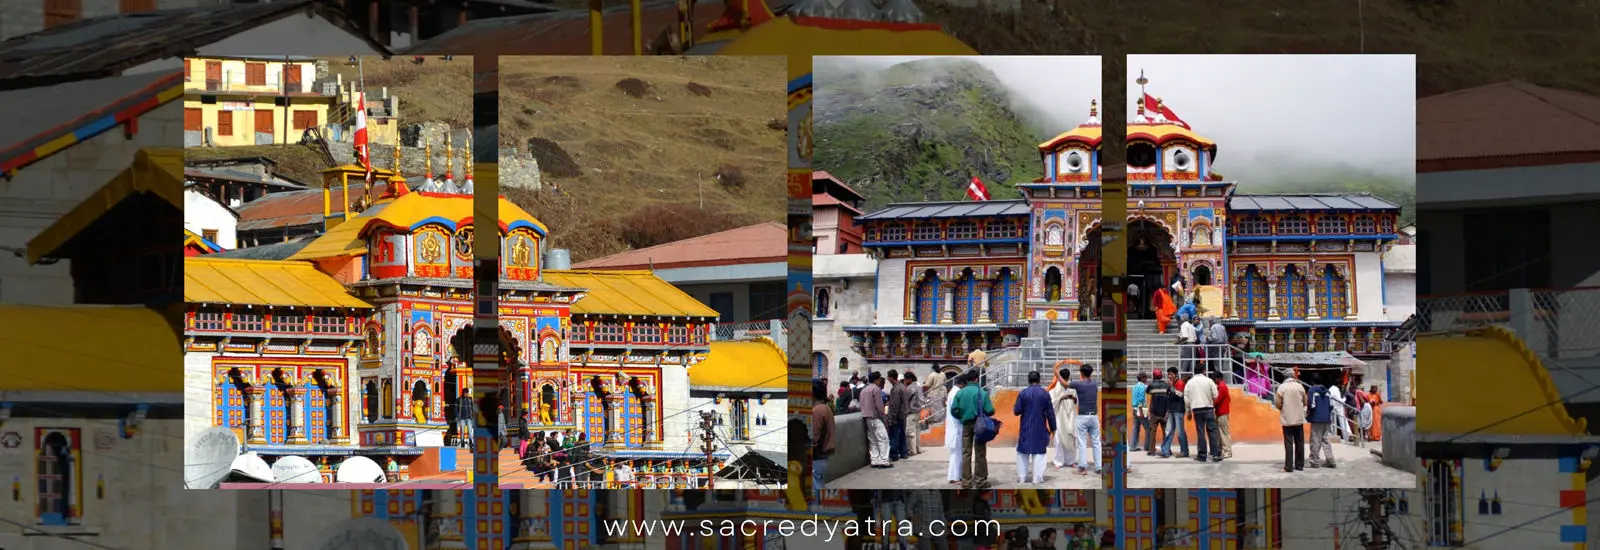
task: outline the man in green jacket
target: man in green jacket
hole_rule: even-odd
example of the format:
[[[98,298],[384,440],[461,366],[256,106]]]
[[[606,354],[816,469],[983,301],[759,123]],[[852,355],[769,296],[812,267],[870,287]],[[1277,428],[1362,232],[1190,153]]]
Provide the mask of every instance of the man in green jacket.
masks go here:
[[[963,469],[965,473],[962,483],[964,489],[986,489],[991,487],[987,477],[986,444],[975,440],[976,421],[980,415],[993,415],[995,411],[990,397],[978,383],[978,371],[974,369],[968,371],[959,377],[958,382],[959,390],[951,405],[951,415],[962,423],[961,442],[962,464],[967,465]]]

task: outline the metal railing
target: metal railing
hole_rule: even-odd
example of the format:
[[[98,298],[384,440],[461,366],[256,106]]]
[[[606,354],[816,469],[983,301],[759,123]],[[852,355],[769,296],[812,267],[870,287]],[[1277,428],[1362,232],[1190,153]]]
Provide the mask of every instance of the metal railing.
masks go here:
[[[1600,287],[1585,287],[1562,290],[1514,289],[1505,291],[1422,297],[1417,300],[1417,314],[1420,332],[1461,330],[1497,325],[1511,329],[1534,351],[1545,358],[1590,357],[1600,355]]]
[[[715,341],[728,341],[747,340],[762,337],[771,339],[787,352],[787,328],[783,320],[774,319],[766,320],[732,323],[720,323],[715,326],[711,337]]]

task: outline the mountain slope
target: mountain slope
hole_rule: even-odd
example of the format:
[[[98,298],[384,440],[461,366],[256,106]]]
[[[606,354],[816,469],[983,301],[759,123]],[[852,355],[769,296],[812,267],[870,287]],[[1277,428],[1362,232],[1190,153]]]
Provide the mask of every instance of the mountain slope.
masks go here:
[[[893,202],[962,200],[971,175],[982,177],[994,199],[1021,198],[1019,192],[1009,184],[1033,180],[1043,173],[1035,145],[1045,138],[1007,96],[1004,86],[990,70],[974,62],[960,59],[926,59],[895,65],[881,72],[839,66],[839,76],[817,81],[814,109],[815,166],[846,181],[867,196],[869,211]]]

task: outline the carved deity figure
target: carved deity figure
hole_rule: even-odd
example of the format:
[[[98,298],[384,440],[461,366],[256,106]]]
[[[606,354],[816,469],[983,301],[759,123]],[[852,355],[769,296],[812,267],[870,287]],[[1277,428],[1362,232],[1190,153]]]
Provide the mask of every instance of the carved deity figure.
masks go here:
[[[1212,245],[1211,234],[1208,228],[1201,226],[1194,231],[1194,239],[1193,246],[1198,247],[1208,247]]]
[[[519,267],[529,267],[531,262],[531,248],[526,238],[517,238],[513,247],[512,261],[514,266]]]
[[[1047,228],[1045,242],[1046,246],[1064,246],[1064,231],[1060,225],[1052,225]]]

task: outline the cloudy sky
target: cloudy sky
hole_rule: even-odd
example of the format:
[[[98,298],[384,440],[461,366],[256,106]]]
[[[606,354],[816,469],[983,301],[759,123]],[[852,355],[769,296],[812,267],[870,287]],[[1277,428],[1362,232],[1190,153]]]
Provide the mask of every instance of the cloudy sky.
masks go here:
[[[1386,174],[1410,178],[1415,166],[1415,63],[1412,55],[1143,55],[1128,57],[1128,113],[1133,114],[1140,89],[1136,82],[1142,69],[1148,82],[1145,88],[1200,134],[1218,143],[1217,170],[1232,179],[1268,173],[1273,169],[1309,164],[1351,165]]]
[[[1022,100],[1038,108],[1051,124],[1064,131],[1080,124],[1088,117],[1088,104],[1091,99],[1100,100],[1102,67],[1099,56],[970,56],[965,58],[987,67],[1011,90]],[[813,58],[813,79],[824,86],[830,75],[854,66],[865,66],[879,69],[924,58],[911,56],[831,56]]]

